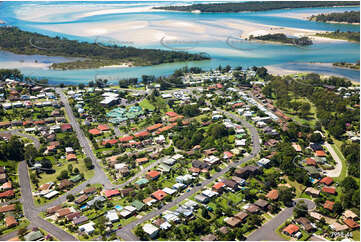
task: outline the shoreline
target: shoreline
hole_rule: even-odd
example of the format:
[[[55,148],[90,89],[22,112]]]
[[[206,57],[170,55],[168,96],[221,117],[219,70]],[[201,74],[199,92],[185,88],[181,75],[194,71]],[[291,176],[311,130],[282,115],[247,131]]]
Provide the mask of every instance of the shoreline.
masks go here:
[[[360,82],[345,76],[341,74],[327,73],[329,74],[322,73],[322,71],[318,72],[312,70],[306,71],[308,70],[303,70],[291,69],[293,68],[288,69],[283,67],[278,64],[274,64],[276,65],[268,65],[264,66],[268,71],[270,74],[275,75],[284,76],[293,74],[306,73],[316,73],[320,75],[321,76],[326,77],[335,76],[344,78],[351,81],[352,84],[360,86]],[[341,69],[352,70],[357,71],[361,71],[356,69],[342,68],[334,66],[333,67],[333,63],[327,62],[308,62],[306,63],[299,63],[297,64],[316,65],[330,68]]]

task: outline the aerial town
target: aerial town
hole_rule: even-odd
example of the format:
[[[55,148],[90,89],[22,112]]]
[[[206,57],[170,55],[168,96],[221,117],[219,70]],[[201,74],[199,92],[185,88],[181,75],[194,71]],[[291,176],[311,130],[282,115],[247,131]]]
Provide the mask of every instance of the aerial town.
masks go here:
[[[95,1],[0,1],[0,241],[341,241],[360,241],[360,1],[305,1],[165,0],[115,1],[99,0]]]
[[[206,72],[195,68],[185,69],[181,77],[183,88],[150,81],[131,85],[126,88],[108,84],[103,80],[66,87],[51,87],[23,81],[8,71],[2,71],[1,90],[1,157],[15,162],[2,162],[1,170],[1,236],[7,240],[137,240],[261,240],[265,238],[276,240],[330,240],[346,238],[359,238],[359,189],[356,176],[358,171],[349,156],[358,155],[359,129],[359,87],[342,78],[305,74],[292,75],[282,78],[268,74],[265,68],[244,69],[221,68]],[[317,119],[323,115],[320,105],[307,90],[317,88],[317,99],[334,96],[335,108],[339,114],[356,118],[346,122],[340,131],[328,126]],[[285,95],[289,98],[285,106],[283,99]]]

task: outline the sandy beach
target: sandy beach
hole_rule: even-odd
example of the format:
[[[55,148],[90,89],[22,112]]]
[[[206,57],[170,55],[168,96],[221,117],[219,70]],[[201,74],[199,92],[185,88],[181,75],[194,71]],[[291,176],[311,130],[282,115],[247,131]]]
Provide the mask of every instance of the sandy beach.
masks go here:
[[[278,65],[268,65],[264,67],[268,70],[268,72],[273,75],[278,75],[282,76],[300,73],[313,73],[313,71],[303,71],[285,68],[282,67]],[[321,78],[326,78],[332,76],[336,76],[343,77],[349,79],[352,83],[356,85],[360,85],[360,82],[350,79],[341,75],[333,74],[320,74]],[[334,67],[332,63],[327,63],[314,62],[310,63],[303,63],[306,64],[311,64],[314,66],[321,66],[335,68],[340,68],[338,67]]]

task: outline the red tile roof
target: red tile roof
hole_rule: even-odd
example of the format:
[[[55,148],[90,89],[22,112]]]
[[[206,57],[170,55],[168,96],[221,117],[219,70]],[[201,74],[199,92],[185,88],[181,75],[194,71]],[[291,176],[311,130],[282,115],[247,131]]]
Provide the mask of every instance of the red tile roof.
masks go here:
[[[72,128],[71,124],[70,124],[66,123],[68,124],[63,124],[61,125],[61,129],[62,131],[66,131],[72,129]]]
[[[224,187],[226,185],[222,182],[219,182],[215,184],[212,186],[213,189],[218,190]]]
[[[326,153],[322,150],[319,150],[315,151],[315,156],[320,157],[325,157],[326,155]]]
[[[147,174],[147,176],[153,179],[154,179],[160,176],[161,173],[159,171],[153,170],[151,172],[150,170]]]
[[[158,123],[156,124],[155,124],[151,126],[147,127],[147,131],[151,132],[152,131],[156,130],[162,127],[164,125],[162,123]]]
[[[139,132],[133,135],[136,137],[145,137],[150,135],[151,134],[147,131],[143,131]]]
[[[233,154],[231,152],[227,151],[225,151],[224,154],[227,158],[232,158],[233,156]]]
[[[360,227],[360,225],[352,219],[350,218],[344,220],[343,221],[349,228],[354,229]]]
[[[0,213],[6,213],[4,212],[14,211],[16,207],[16,205],[14,204],[10,204],[12,205],[5,205],[1,207],[0,208]]]
[[[320,182],[321,183],[326,184],[324,185],[329,185],[333,183],[333,178],[329,177],[325,177],[321,179]]]
[[[7,216],[5,219],[6,226],[9,227],[16,226],[18,223],[16,220],[13,216]]]
[[[178,116],[178,114],[174,112],[170,111],[171,112],[166,112],[166,115],[170,117],[174,117]]]
[[[102,131],[106,131],[110,130],[109,126],[105,124],[100,124],[97,126],[97,130],[98,129]]]
[[[118,139],[120,140],[118,141],[123,142],[127,142],[133,139],[133,136],[125,136]]]
[[[170,118],[169,121],[170,122],[177,122],[175,121],[180,120],[184,118],[184,116],[182,115],[178,115],[178,116]]]
[[[279,194],[278,191],[279,190],[274,189],[270,191],[269,191],[267,195],[265,196],[268,198],[272,200],[274,200],[278,199]]]
[[[14,196],[15,194],[14,190],[10,190],[0,193],[0,198],[5,198]]]
[[[289,224],[286,228],[283,229],[283,232],[286,232],[291,235],[299,231],[299,227],[298,226],[293,224]]]
[[[113,196],[120,195],[120,194],[119,190],[106,190],[105,189],[104,194],[107,198],[109,198]]]
[[[328,200],[327,199],[323,206],[324,208],[329,210],[332,211],[333,209],[334,204],[336,203]]]
[[[142,164],[148,161],[148,158],[146,157],[142,157],[144,158],[140,158],[136,159],[136,163],[141,164]]]
[[[315,160],[311,158],[307,158],[306,161],[306,163],[307,165],[316,166],[316,161]]]
[[[171,125],[163,127],[158,130],[160,133],[166,131],[167,131],[173,128],[173,126],[169,126]]]
[[[167,196],[167,192],[166,194],[163,190],[159,190],[157,191],[153,193],[152,192],[152,197],[153,197],[159,201],[163,199],[163,198]]]
[[[323,187],[322,190],[323,192],[331,194],[335,194],[336,192],[336,188],[332,187]]]
[[[119,140],[117,139],[112,139],[108,140],[104,140],[102,143],[103,146],[107,144],[113,145],[117,143],[118,143]]]
[[[68,161],[73,160],[77,160],[77,158],[75,154],[70,153],[66,155],[66,158]]]
[[[93,135],[100,135],[102,132],[99,130],[95,128],[94,129],[90,129],[88,132]]]

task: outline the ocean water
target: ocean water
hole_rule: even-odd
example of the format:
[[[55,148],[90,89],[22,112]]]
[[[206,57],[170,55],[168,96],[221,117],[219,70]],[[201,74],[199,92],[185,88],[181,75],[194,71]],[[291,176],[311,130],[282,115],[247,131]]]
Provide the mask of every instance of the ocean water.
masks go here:
[[[38,63],[61,62],[65,58],[55,57],[23,56],[0,52],[0,68],[13,65],[20,69],[24,74],[40,78],[47,78],[52,85],[62,83],[69,84],[84,83],[97,78],[105,78],[114,83],[121,78],[136,77],[146,74],[150,74],[158,76],[171,74],[175,69],[185,66],[197,66],[207,69],[215,68],[220,65],[243,66],[244,68],[254,66],[276,65],[303,71],[312,71],[327,74],[341,75],[359,81],[359,71],[305,64],[309,62],[337,62],[341,61],[354,62],[360,59],[360,47],[359,43],[343,42],[321,43],[308,47],[302,48],[294,46],[276,44],[252,43],[243,41],[238,38],[241,32],[223,23],[241,20],[254,23],[304,29],[333,31],[338,29],[342,31],[360,31],[359,26],[344,24],[334,24],[320,23],[284,17],[275,16],[271,14],[285,14],[314,13],[336,11],[360,10],[358,7],[326,8],[279,10],[260,12],[234,13],[208,13],[196,14],[180,12],[156,11],[148,11],[149,6],[155,6],[187,3],[182,1],[170,2],[159,1],[145,2],[131,1],[127,2],[0,2],[1,19],[9,25],[16,26],[24,30],[55,36],[62,36],[72,39],[91,42],[113,42],[143,48],[150,48],[183,50],[195,53],[205,53],[213,59],[208,61],[165,64],[154,66],[123,68],[106,68],[79,70],[57,71],[41,67],[13,64],[19,62],[34,62],[36,59]],[[190,25],[188,29],[184,27],[177,29],[177,26],[172,26],[172,23],[194,23],[204,28],[207,36],[194,35],[194,26]],[[192,41],[180,43],[172,43],[170,36],[176,34]],[[129,32],[129,35],[137,34],[138,28],[141,34],[138,38],[134,38],[130,41],[122,36]],[[156,35],[158,41],[144,42],[148,33]],[[123,28],[129,23],[124,32],[116,32],[116,28]]]

